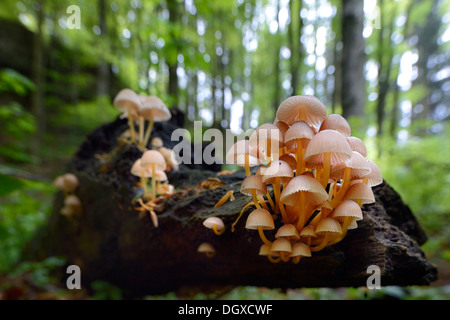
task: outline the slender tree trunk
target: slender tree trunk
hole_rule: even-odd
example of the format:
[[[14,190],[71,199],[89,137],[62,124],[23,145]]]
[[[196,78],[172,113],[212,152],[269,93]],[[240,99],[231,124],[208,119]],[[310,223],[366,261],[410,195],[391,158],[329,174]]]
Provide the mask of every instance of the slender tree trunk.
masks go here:
[[[277,0],[277,12],[276,10],[277,17],[277,31],[274,37],[274,46],[273,44],[274,50],[274,76],[273,91],[272,106],[275,115],[281,100],[281,93],[280,74],[281,70],[280,65],[280,48],[281,44],[279,43],[280,33],[280,27],[279,29],[280,23],[279,15],[280,7],[280,0]]]
[[[41,155],[41,149],[42,143],[46,129],[46,118],[44,102],[44,90],[45,86],[44,65],[44,49],[42,33],[42,29],[44,18],[44,0],[39,0],[37,3],[36,15],[37,21],[37,32],[34,33],[33,44],[32,78],[35,85],[35,90],[32,95],[32,112],[36,119],[36,132],[33,136],[32,140],[31,149],[32,154],[39,159]]]
[[[178,61],[177,57],[180,50],[178,46],[176,46],[177,54],[174,60],[167,60],[166,59],[169,73],[168,86],[168,93],[171,98],[172,102],[170,106],[173,107],[178,105],[179,99],[178,97],[179,93],[178,76],[177,72],[178,66]],[[171,27],[179,23],[180,19],[179,8],[176,0],[167,0],[167,5],[169,12],[169,20]],[[177,41],[177,35],[171,30],[170,35],[173,41]]]
[[[103,96],[109,94],[109,67],[107,62],[101,57],[100,59],[97,71],[97,96]],[[99,25],[104,45],[106,42],[107,33],[106,12],[106,0],[98,0],[99,18]]]
[[[364,20],[363,1],[359,0],[343,0],[342,13],[342,41],[343,45],[342,56],[342,88],[341,93],[343,116],[347,118],[354,116],[363,117],[365,106],[365,79],[364,75],[365,53],[365,42],[362,35],[364,24]]]

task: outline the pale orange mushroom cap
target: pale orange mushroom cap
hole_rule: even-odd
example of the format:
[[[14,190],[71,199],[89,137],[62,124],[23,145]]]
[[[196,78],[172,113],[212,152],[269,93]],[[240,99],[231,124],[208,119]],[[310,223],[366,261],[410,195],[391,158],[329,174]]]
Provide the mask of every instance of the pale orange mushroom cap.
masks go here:
[[[316,237],[315,228],[313,225],[308,225],[302,229],[300,233],[300,237]]]
[[[158,170],[164,171],[166,168],[166,162],[162,154],[159,152],[155,150],[148,150],[146,151],[145,151],[141,158],[141,165],[143,168],[150,169],[151,171],[152,164],[155,164],[155,169]]]
[[[219,231],[224,230],[225,226],[223,222],[222,219],[221,219],[217,217],[209,217],[203,221],[203,225],[207,228],[212,230],[215,225],[217,229]]]
[[[380,169],[379,168],[375,163],[370,160],[367,160],[369,164],[371,171],[367,175],[362,177],[362,179],[367,179],[368,181],[368,185],[372,187],[380,184],[384,181],[383,180]]]
[[[343,199],[344,200],[359,200],[362,204],[366,204],[375,202],[375,198],[373,193],[372,188],[364,183],[358,182],[359,183],[352,184],[347,191]]]
[[[333,213],[332,217],[340,221],[344,219],[342,218],[348,217],[352,218],[358,221],[363,219],[363,215],[360,207],[355,201],[351,200],[343,200],[342,202],[338,204]]]
[[[280,156],[279,160],[284,161],[287,163],[288,163],[292,170],[296,170],[297,164],[295,157],[293,154],[282,154],[284,155]]]
[[[275,183],[276,178],[279,178],[281,183],[287,183],[292,179],[293,175],[293,170],[287,162],[280,160],[274,161],[267,167],[261,167],[261,172],[262,182],[267,184],[271,184]]]
[[[310,141],[304,153],[304,158],[307,165],[313,167],[323,164],[323,155],[327,152],[331,154],[330,161],[331,165],[343,162],[348,159],[350,159],[352,155],[352,151],[346,137],[340,133],[334,130],[324,130],[318,132]]]
[[[251,147],[248,140],[239,140],[229,149],[226,155],[226,164],[234,164],[243,167],[245,164],[245,155],[248,155],[249,161],[249,166],[251,167],[256,166],[261,164],[259,157],[259,151],[256,147]]]
[[[127,89],[122,89],[116,96],[113,103],[118,109],[126,113],[129,109],[133,112],[138,113],[140,108],[141,102],[137,93],[130,89],[126,88]]]
[[[292,247],[290,241],[285,238],[280,238],[278,239],[277,239],[272,243],[270,251],[273,252],[284,252],[291,253],[292,251]]]
[[[258,208],[251,212],[246,221],[246,225],[245,228],[248,229],[253,230],[257,230],[259,226],[260,227],[264,230],[271,230],[275,229],[274,222],[272,216],[269,211],[266,210],[262,208]]]
[[[261,196],[262,196],[266,195],[267,191],[267,187],[265,183],[263,183],[262,178],[260,175],[250,175],[244,179],[241,185],[241,187],[240,192],[246,195],[252,195],[252,190],[256,190],[256,195]]]
[[[153,118],[154,121],[166,121],[171,119],[171,114],[169,110],[162,100],[155,96],[140,96],[141,107],[139,113],[146,119]]]
[[[360,153],[363,157],[367,157],[367,151],[366,147],[364,143],[361,139],[358,138],[353,136],[350,136],[346,138],[352,150]]]
[[[306,192],[307,194],[306,198],[308,203],[312,205],[317,205],[327,200],[328,198],[328,194],[319,182],[314,178],[308,175],[299,175],[301,176],[294,177],[285,187],[282,192],[280,197],[280,201],[285,205],[294,206],[299,203],[300,199],[300,192]]]
[[[284,237],[291,238],[300,239],[300,236],[295,226],[291,224],[284,224],[284,225],[280,227],[275,235],[275,238],[280,238]]]
[[[331,170],[330,177],[332,179],[338,179],[343,178],[344,174],[345,167],[351,168],[350,179],[359,179],[363,177],[368,175],[371,171],[370,165],[366,159],[358,152],[352,150],[352,155],[350,159],[346,160],[345,162],[339,163],[333,166]]]
[[[295,122],[299,121],[303,121],[310,125],[317,125],[321,123],[326,117],[326,109],[322,102],[317,98],[313,96],[309,95],[301,95],[297,96],[293,96],[286,99],[281,103],[277,111],[276,115],[277,119],[291,125]]]
[[[342,230],[341,226],[338,221],[330,217],[327,217],[327,218],[320,220],[316,227],[316,234],[321,234],[329,232],[330,233],[336,233],[341,234]]]
[[[296,257],[300,256],[305,257],[311,257],[311,251],[309,247],[305,244],[301,242],[297,242],[292,246],[292,250],[291,257]]]
[[[297,140],[302,139],[303,148],[304,146],[305,148],[308,143],[314,136],[314,132],[309,125],[302,121],[299,121],[292,124],[285,134],[284,140],[286,147],[293,148],[297,147]]]
[[[249,144],[251,147],[258,148],[264,155],[268,154],[266,149],[268,148],[267,139],[271,141],[270,153],[279,153],[279,149],[284,145],[282,132],[280,130],[276,125],[270,124],[262,124],[250,135],[249,140]]]
[[[197,250],[198,252],[203,253],[208,257],[212,257],[214,256],[216,252],[213,246],[210,244],[206,242],[200,244]]]
[[[319,131],[322,131],[328,129],[335,130],[339,132],[348,138],[351,134],[351,128],[346,119],[340,115],[338,114],[330,114],[325,118],[320,127]]]

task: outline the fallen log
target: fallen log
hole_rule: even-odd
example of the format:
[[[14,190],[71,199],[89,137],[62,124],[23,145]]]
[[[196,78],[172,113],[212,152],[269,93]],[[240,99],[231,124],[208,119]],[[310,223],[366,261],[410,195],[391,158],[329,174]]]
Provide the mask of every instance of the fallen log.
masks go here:
[[[130,174],[131,164],[143,154],[135,145],[117,142],[120,135],[126,128],[126,120],[117,120],[94,131],[80,147],[67,169],[78,177],[80,183],[76,193],[82,204],[82,215],[71,220],[59,213],[63,203],[62,192],[55,196],[53,212],[46,226],[37,234],[28,251],[29,256],[36,258],[58,255],[66,257],[69,264],[77,264],[81,269],[82,283],[86,285],[96,280],[104,280],[136,295],[168,292],[184,286],[236,285],[250,285],[276,288],[365,286],[370,275],[367,267],[376,266],[380,269],[381,285],[428,285],[437,278],[437,269],[427,261],[419,246],[426,241],[426,236],[412,213],[393,189],[386,183],[373,188],[377,202],[363,206],[364,219],[358,223],[358,228],[349,232],[343,241],[303,259],[297,265],[291,262],[272,264],[266,257],[257,255],[262,243],[257,232],[245,229],[245,218],[252,209],[247,210],[232,233],[231,225],[251,198],[238,192],[245,174],[242,170],[229,175],[217,177],[217,172],[202,168],[192,168],[182,165],[179,170],[168,173],[169,181],[179,190],[162,203],[158,215],[159,225],[156,229],[148,215],[140,219],[133,200],[140,190],[136,186],[139,179]],[[170,133],[176,127],[169,123],[156,123],[153,135],[163,139],[165,146],[173,147],[175,142],[170,141]],[[202,222],[209,216],[221,217],[227,229],[223,235],[218,236],[203,226]],[[202,242],[209,242],[217,251],[211,259],[196,251]],[[235,200],[214,209],[217,201],[229,190],[234,190]],[[200,184],[212,177],[221,181],[210,188],[208,183]],[[267,231],[267,237],[273,239],[273,232]]]

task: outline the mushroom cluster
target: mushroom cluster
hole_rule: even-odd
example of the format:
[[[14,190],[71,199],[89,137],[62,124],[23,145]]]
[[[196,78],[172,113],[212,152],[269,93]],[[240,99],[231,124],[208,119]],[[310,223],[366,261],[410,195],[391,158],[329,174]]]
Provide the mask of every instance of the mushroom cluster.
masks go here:
[[[79,180],[74,174],[70,173],[66,173],[60,176],[59,176],[54,179],[53,184],[55,188],[62,191],[64,195],[64,206],[61,208],[60,213],[65,216],[69,218],[80,215],[82,212],[82,206],[80,200],[74,193],[79,184]]]
[[[327,115],[326,109],[320,100],[313,96],[291,96],[280,104],[273,124],[264,124],[258,127],[248,139],[236,142],[228,152],[226,157],[227,163],[232,163],[245,168],[246,177],[241,186],[241,192],[252,197],[252,202],[245,206],[234,226],[248,206],[254,205],[255,209],[248,216],[245,227],[251,230],[257,230],[263,243],[259,254],[266,256],[271,262],[288,261],[299,262],[302,257],[310,257],[312,252],[319,251],[342,240],[350,229],[357,228],[357,221],[363,219],[361,205],[375,201],[371,187],[380,184],[382,180],[380,171],[376,164],[367,159],[366,147],[360,139],[351,136],[351,128],[347,121],[338,114]],[[264,234],[265,230],[273,230],[277,227],[273,242]],[[251,174],[250,167],[259,166],[255,174]],[[270,187],[273,191],[273,198],[269,191]]]
[[[171,118],[171,113],[164,103],[157,96],[149,96],[139,95],[131,89],[122,89],[116,96],[114,100],[114,105],[122,112],[122,116],[128,118],[128,122],[130,133],[130,138],[132,143],[138,143],[138,148],[145,149],[149,141],[153,127],[154,122],[166,121]],[[138,121],[138,131],[135,127],[135,121]],[[145,121],[149,122],[145,129]]]

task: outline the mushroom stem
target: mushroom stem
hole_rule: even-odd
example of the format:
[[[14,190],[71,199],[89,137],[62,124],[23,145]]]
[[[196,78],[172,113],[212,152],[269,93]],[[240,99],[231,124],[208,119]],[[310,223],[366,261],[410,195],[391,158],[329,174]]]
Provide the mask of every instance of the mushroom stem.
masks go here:
[[[141,116],[139,116],[139,146],[143,146],[144,132],[144,118]]]
[[[298,176],[302,174],[305,170],[304,161],[304,150],[303,146],[302,141],[301,139],[297,139],[296,158],[297,165],[296,170],[296,176]]]
[[[329,152],[325,152],[323,156],[323,169],[320,178],[320,182],[325,189],[327,186],[330,174],[331,162],[331,153]]]
[[[271,151],[271,139],[267,139],[266,142],[267,150],[266,154],[267,152],[267,157],[270,164],[271,161],[271,156],[272,158]]]
[[[273,263],[277,263],[281,261],[281,258],[279,257],[273,257],[272,255],[268,254],[267,257],[269,261]]]
[[[350,185],[350,178],[351,168],[347,167],[344,170],[344,175],[343,182],[341,188],[335,197],[335,198],[332,199],[331,204],[333,208],[337,206],[341,201],[345,195]]]
[[[327,245],[329,238],[329,232],[326,232],[324,237],[322,241],[318,246],[312,247],[309,249],[313,252],[317,252],[323,249]]]
[[[130,108],[128,106],[127,111],[128,123],[130,128],[131,142],[135,143],[136,141],[136,135],[135,131],[134,122],[132,117]]]
[[[261,239],[264,243],[265,244],[271,245],[273,243],[267,239],[264,233],[263,228],[262,226],[258,226],[258,232]]]
[[[255,188],[254,190],[253,188],[251,191],[252,198],[255,205],[257,209],[261,208],[261,204],[260,206],[258,199],[256,192]]]
[[[305,204],[306,206],[306,197],[305,192],[300,192],[299,198],[300,196],[299,215],[299,219],[297,225],[297,230],[300,231],[303,229],[305,223],[306,211]]]
[[[244,162],[245,160],[244,164],[245,172],[247,177],[251,175],[249,163],[249,156],[250,155],[246,154],[244,156]]]
[[[221,206],[227,201],[231,198],[233,197],[233,190],[229,190],[216,204],[214,207],[215,208],[217,208]]]
[[[283,205],[280,201],[280,196],[281,192],[280,187],[280,179],[281,178],[277,177],[275,179],[275,184],[273,184],[273,187],[276,204],[276,212],[280,211],[283,219],[283,223],[288,223],[288,218],[285,209]]]
[[[273,211],[274,209],[275,211],[275,205],[268,191],[266,195],[266,196],[270,205]],[[270,211],[269,209],[268,211]]]
[[[301,256],[297,256],[292,258],[293,263],[298,264],[300,262],[301,258]]]
[[[154,200],[156,197],[156,180],[155,176],[156,172],[156,167],[155,163],[153,163],[151,164],[152,172],[152,196]]]
[[[244,206],[239,215],[237,219],[233,222],[231,231],[234,232],[235,230],[235,225],[236,225],[243,214],[246,208],[250,206],[256,204],[253,202],[249,202],[248,204]]]
[[[152,116],[149,121],[149,123],[146,129],[144,139],[143,137],[143,142],[142,146],[145,147],[147,146],[148,142],[149,141],[153,126],[154,126],[154,121],[153,116]]]
[[[284,262],[288,262],[290,258],[289,253],[285,252],[280,252],[280,256],[282,261]]]
[[[225,229],[226,228],[224,228],[220,230],[217,229],[217,225],[214,224],[212,230],[213,228],[214,233],[217,235],[222,235],[224,233]]]

